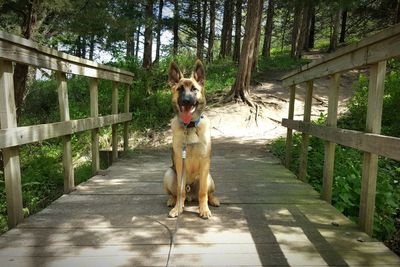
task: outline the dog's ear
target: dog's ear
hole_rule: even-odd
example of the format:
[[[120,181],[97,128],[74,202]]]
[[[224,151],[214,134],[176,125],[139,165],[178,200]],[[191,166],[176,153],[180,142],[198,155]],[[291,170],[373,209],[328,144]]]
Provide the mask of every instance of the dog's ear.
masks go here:
[[[198,83],[202,86],[204,86],[205,76],[205,72],[204,67],[201,61],[202,60],[197,59],[195,64],[193,73],[193,77],[197,82]]]
[[[183,76],[183,75],[179,69],[178,65],[174,62],[171,62],[168,73],[168,80],[170,85],[173,86],[177,84]]]

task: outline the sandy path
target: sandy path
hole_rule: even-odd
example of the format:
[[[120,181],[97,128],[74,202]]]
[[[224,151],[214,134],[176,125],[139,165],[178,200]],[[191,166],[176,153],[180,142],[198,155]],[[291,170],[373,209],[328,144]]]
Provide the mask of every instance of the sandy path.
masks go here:
[[[282,87],[280,79],[284,73],[272,73],[263,80],[260,85],[253,87],[252,94],[253,97],[264,104],[258,112],[257,123],[255,120],[255,110],[242,103],[230,103],[218,106],[218,105],[209,107],[206,113],[211,120],[212,128],[212,136],[216,139],[229,137],[232,138],[255,139],[270,140],[286,134],[286,128],[280,125],[282,118],[287,118],[289,93],[287,88]],[[328,98],[329,78],[323,78],[314,82],[314,89],[312,111],[312,120],[317,119],[321,113],[326,113],[328,105]],[[339,112],[342,113],[346,111],[346,105],[353,93],[353,82],[355,81],[356,73],[343,74],[340,85]],[[302,119],[304,107],[305,85],[299,85],[296,90],[295,113],[295,119]]]
[[[289,92],[287,88],[282,88],[281,79],[287,72],[269,72],[264,75],[258,85],[252,87],[252,96],[258,102],[262,102],[261,108],[257,112],[257,123],[255,117],[256,110],[243,103],[229,103],[221,104],[222,100],[229,88],[226,88],[225,92],[218,94],[208,95],[208,105],[205,113],[211,119],[212,131],[212,137],[214,141],[233,140],[240,142],[257,142],[264,143],[277,138],[286,134],[286,128],[281,125],[282,118],[287,118],[288,110]],[[323,78],[314,81],[314,88],[311,119],[314,120],[318,118],[321,113],[327,114],[328,102],[329,78]],[[345,112],[348,101],[353,94],[353,84],[358,76],[358,71],[344,73],[340,82],[339,103],[339,113]],[[170,144],[172,140],[171,131],[169,130],[157,132],[151,130],[146,138],[140,135],[131,137],[138,146],[157,146]],[[295,119],[301,120],[303,116],[305,89],[305,84],[298,86],[296,91],[295,112]]]

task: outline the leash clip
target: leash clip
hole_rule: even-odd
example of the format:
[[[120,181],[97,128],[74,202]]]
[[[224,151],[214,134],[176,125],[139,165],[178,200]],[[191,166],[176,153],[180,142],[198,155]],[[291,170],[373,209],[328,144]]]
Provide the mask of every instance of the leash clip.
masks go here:
[[[186,159],[186,147],[185,145],[182,149],[182,159]]]

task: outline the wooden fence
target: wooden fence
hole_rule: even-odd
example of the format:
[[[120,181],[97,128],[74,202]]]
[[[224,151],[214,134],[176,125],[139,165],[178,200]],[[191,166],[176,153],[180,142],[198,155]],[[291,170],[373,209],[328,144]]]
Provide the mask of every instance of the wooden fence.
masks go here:
[[[123,139],[125,151],[128,145],[128,124],[132,117],[132,113],[129,113],[129,86],[133,80],[132,73],[59,52],[53,49],[41,46],[29,40],[0,31],[0,148],[3,154],[8,220],[9,227],[13,227],[23,220],[20,161],[19,156],[19,146],[56,137],[63,137],[64,192],[69,194],[74,188],[74,172],[72,160],[71,134],[91,130],[92,162],[92,170],[95,174],[99,169],[99,128],[105,126],[112,125],[112,150],[113,160],[118,158],[118,149],[117,124],[124,123],[124,129]],[[60,122],[22,127],[18,127],[17,122],[14,95],[13,71],[15,63],[23,64],[55,71],[58,83],[58,95],[60,115]],[[90,118],[70,120],[67,84],[66,74],[72,74],[90,77]],[[113,80],[112,95],[112,115],[99,117],[98,110],[98,79]],[[125,84],[125,92],[124,113],[118,113],[118,89],[120,84]]]
[[[288,128],[286,146],[286,164],[288,168],[291,160],[292,140],[292,129],[302,132],[302,140],[299,165],[299,179],[305,181],[307,173],[307,158],[309,134],[325,140],[325,147],[322,198],[331,203],[332,194],[333,172],[335,152],[335,144],[340,144],[364,151],[363,162],[359,217],[360,227],[367,233],[371,235],[373,230],[373,221],[375,205],[376,181],[379,155],[400,161],[400,138],[380,135],[385,74],[386,74],[386,60],[400,56],[400,23],[390,28],[355,44],[351,45],[303,67],[299,70],[283,77],[283,85],[290,88],[290,95],[288,119],[283,119],[282,125]],[[337,119],[338,97],[341,72],[364,67],[369,68],[369,83],[367,116],[365,132],[355,131],[337,128]],[[310,123],[314,79],[322,78],[330,75],[331,82],[329,90],[328,111],[326,126],[318,126]],[[296,85],[306,83],[306,92],[303,121],[293,120]]]

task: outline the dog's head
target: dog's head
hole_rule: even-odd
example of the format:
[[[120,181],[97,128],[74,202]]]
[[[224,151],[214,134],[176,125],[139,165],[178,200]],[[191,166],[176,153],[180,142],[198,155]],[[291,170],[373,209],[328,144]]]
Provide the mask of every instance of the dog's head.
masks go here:
[[[184,78],[175,61],[170,64],[168,75],[169,75],[169,82],[172,88],[172,104],[175,112],[183,123],[187,125],[191,121],[195,121],[199,119],[204,109],[206,104],[204,84],[205,80],[205,73],[203,65],[201,61],[197,59],[191,78]]]

